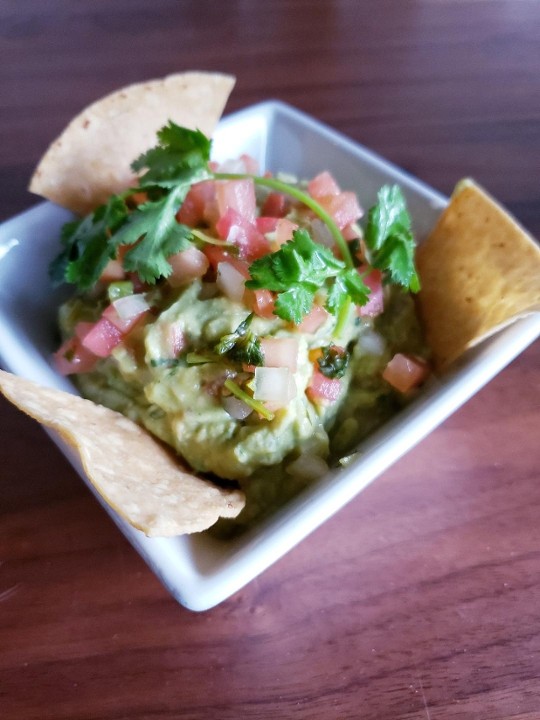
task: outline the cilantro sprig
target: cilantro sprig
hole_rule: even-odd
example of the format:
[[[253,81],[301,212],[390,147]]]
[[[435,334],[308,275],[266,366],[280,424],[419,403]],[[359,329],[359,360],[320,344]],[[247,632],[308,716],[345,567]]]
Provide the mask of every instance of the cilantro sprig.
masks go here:
[[[170,122],[158,132],[158,145],[143,154],[133,162],[132,167],[135,172],[146,170],[140,177],[138,186],[118,195],[113,195],[106,203],[81,220],[66,224],[63,229],[61,239],[63,250],[51,264],[49,271],[52,279],[57,284],[65,281],[75,284],[82,290],[87,290],[94,286],[110,259],[115,258],[119,245],[135,245],[124,256],[124,269],[138,274],[143,281],[153,283],[173,272],[168,257],[190,245],[191,231],[176,221],[176,215],[192,185],[211,176],[208,166],[210,155],[211,141],[199,131],[192,131]],[[130,211],[126,199],[139,191],[144,191],[151,199]]]
[[[415,243],[411,227],[411,221],[403,194],[397,185],[385,185],[379,191],[377,204],[369,210],[364,240],[370,254],[370,259],[373,266],[388,273],[394,282],[414,292],[418,292],[420,288],[420,282],[414,264]]]
[[[131,246],[123,258],[124,269],[137,274],[144,281],[151,284],[173,272],[168,258],[193,243],[206,241],[200,234],[177,222],[176,215],[192,185],[208,178],[225,180],[251,178],[255,184],[286,193],[310,208],[327,225],[342,259],[336,258],[330,250],[314,242],[305,229],[295,231],[293,238],[276,252],[256,260],[250,267],[251,279],[245,285],[251,289],[268,289],[276,293],[275,314],[297,324],[311,309],[316,292],[323,287],[327,292],[326,308],[337,317],[336,335],[348,318],[351,303],[366,304],[370,292],[356,268],[348,245],[334,220],[317,201],[300,188],[277,179],[243,174],[212,173],[209,168],[211,141],[200,132],[182,128],[171,121],[158,132],[158,144],[135,160],[131,168],[140,175],[137,187],[115,196],[85,218],[65,225],[61,235],[62,251],[49,267],[53,282],[67,281],[86,291],[95,285],[109,260],[115,258],[119,247],[125,245]],[[420,286],[414,265],[414,245],[410,220],[402,193],[397,186],[384,186],[379,193],[377,205],[369,211],[365,237],[365,243],[371,264],[386,273],[391,280],[415,292]],[[246,330],[245,335],[239,335],[233,347],[227,351],[257,357],[257,343]],[[130,195],[143,191],[149,200],[132,209],[129,202]]]
[[[251,279],[246,282],[247,289],[267,289],[277,293],[274,313],[283,319],[299,324],[312,307],[316,292],[327,284],[329,280],[335,279],[330,289],[326,306],[331,313],[338,314],[349,297],[357,304],[366,304],[369,293],[369,289],[364,283],[356,269],[347,267],[344,261],[337,259],[327,247],[313,241],[306,229],[298,229],[293,232],[293,238],[282,246],[278,251],[255,260],[249,267]]]

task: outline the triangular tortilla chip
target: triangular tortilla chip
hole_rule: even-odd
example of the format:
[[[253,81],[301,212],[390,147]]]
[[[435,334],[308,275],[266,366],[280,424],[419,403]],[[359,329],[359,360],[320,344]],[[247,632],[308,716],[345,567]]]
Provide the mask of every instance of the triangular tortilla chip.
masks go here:
[[[517,319],[535,310],[540,310],[540,249],[531,236],[492,198],[472,181],[464,180],[458,184],[448,205],[430,235],[417,251],[417,263],[422,285],[418,298],[428,344],[432,350],[435,368],[442,369],[468,349]]]
[[[111,94],[89,106],[77,116],[51,145],[37,167],[29,185],[29,190],[79,214],[84,215],[106,201],[111,194],[119,193],[134,184],[135,178],[130,165],[140,154],[156,144],[156,133],[169,119],[182,126],[200,130],[210,137],[221,115],[235,81],[233,77],[217,73],[187,72],[169,76],[165,78],[132,85]]]
[[[177,458],[139,426],[121,414],[74,395],[41,386],[19,377],[0,370],[0,389],[6,398],[28,415],[44,425],[57,431],[79,454],[87,476],[96,490],[127,522],[151,536],[170,536],[201,531],[211,526],[221,517],[236,517],[245,504],[245,498],[239,490],[223,489],[180,468]]]

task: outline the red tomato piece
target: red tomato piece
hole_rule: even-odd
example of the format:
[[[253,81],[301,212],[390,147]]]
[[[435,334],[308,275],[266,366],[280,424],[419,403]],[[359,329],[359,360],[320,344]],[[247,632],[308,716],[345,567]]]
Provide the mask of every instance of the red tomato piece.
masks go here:
[[[337,196],[341,192],[338,184],[329,171],[323,171],[312,179],[308,184],[308,192],[315,199],[326,196]]]
[[[244,302],[251,308],[254,313],[260,317],[267,318],[275,317],[274,315],[275,299],[274,295],[271,291],[264,289],[260,289],[256,290],[245,290]]]
[[[250,222],[243,217],[233,208],[229,208],[216,224],[216,230],[220,238],[225,240],[230,243],[235,245],[239,248],[241,257],[251,261],[269,253],[270,251],[270,245],[267,239],[257,228],[254,222]]]
[[[333,403],[338,399],[341,391],[341,381],[336,378],[328,378],[314,368],[313,376],[306,391],[306,393],[311,400],[315,402],[326,402]]]
[[[260,343],[264,358],[264,366],[269,367],[286,367],[293,373],[297,371],[299,346],[297,338],[284,338],[266,337],[261,339]]]
[[[278,246],[284,244],[293,238],[293,234],[294,230],[298,229],[298,225],[295,223],[285,218],[281,218],[283,219],[279,219],[276,228],[276,236],[275,241]]]
[[[316,198],[319,203],[334,219],[340,230],[359,219],[362,216],[363,212],[358,203],[355,192],[346,191],[336,195],[327,195]]]
[[[259,231],[264,234],[274,232],[276,228],[279,218],[275,217],[259,216],[261,217],[256,218],[256,226]]]
[[[265,200],[261,209],[261,215],[281,218],[286,216],[290,209],[290,201],[283,193],[275,192],[270,192]]]
[[[398,353],[389,361],[381,377],[400,392],[405,393],[418,386],[426,379],[429,373],[429,366],[423,359],[408,355]]]
[[[220,220],[230,208],[235,211],[241,216],[251,223],[255,223],[256,213],[256,198],[253,180],[249,179],[221,181],[216,183],[216,195]]]
[[[252,175],[259,175],[259,165],[257,160],[248,154],[245,153],[240,156],[240,160],[243,162],[245,169],[245,173]]]
[[[98,357],[108,357],[116,346],[121,343],[124,334],[106,317],[102,316],[94,325],[92,329],[86,334],[82,340],[82,346]]]
[[[203,224],[213,225],[217,220],[219,215],[216,194],[216,183],[212,180],[206,180],[195,184],[191,187],[181,207],[176,216],[177,221],[190,227],[194,228]]]
[[[123,280],[125,277],[125,272],[120,261],[118,260],[109,260],[102,273],[100,277],[100,281],[104,283],[110,283],[114,281]]]
[[[363,278],[364,282],[371,290],[368,301],[366,304],[357,308],[358,315],[362,317],[375,317],[384,311],[384,297],[382,281],[382,272],[377,269],[373,269],[368,275]],[[366,271],[361,266],[359,272]]]
[[[223,262],[227,262],[237,269],[246,279],[250,279],[249,270],[249,266],[247,262],[235,256],[229,254],[224,248],[208,244],[204,246],[203,251],[207,258],[214,272],[216,272],[219,264]]]
[[[78,336],[65,341],[53,356],[55,365],[59,373],[65,376],[73,374],[90,372],[94,367],[97,361],[97,357],[87,349],[82,346]]]
[[[310,311],[302,320],[300,324],[296,326],[298,331],[304,333],[314,333],[327,319],[329,317],[329,313],[320,305],[314,305]]]

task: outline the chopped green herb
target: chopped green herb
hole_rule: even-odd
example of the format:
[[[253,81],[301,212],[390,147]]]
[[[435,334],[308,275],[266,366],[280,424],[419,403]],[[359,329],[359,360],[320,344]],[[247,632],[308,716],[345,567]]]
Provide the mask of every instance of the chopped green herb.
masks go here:
[[[223,336],[214,348],[215,352],[219,355],[225,355],[233,361],[258,366],[264,364],[264,357],[259,339],[249,328],[254,316],[252,312],[236,329],[234,332]]]
[[[230,378],[225,381],[224,386],[227,390],[236,397],[241,400],[258,413],[265,419],[270,421],[274,419],[274,413],[267,409],[265,405],[261,402],[256,400],[243,390],[233,381]]]
[[[378,193],[378,203],[368,212],[368,221],[365,233],[365,243],[370,253],[370,259],[373,266],[389,273],[392,281],[414,292],[418,292],[420,288],[420,282],[415,268],[414,259],[415,245],[411,227],[411,221],[403,194],[397,185],[384,185]]]
[[[123,265],[126,270],[134,272],[145,282],[154,283],[161,277],[167,277],[173,271],[167,257],[190,246],[191,230],[186,226],[178,223],[175,216],[187,193],[190,185],[179,185],[159,201],[143,203],[130,215],[128,220],[114,237],[117,245],[131,244],[135,245],[125,254]]]
[[[275,314],[284,319],[298,324],[307,313],[311,310],[316,292],[330,279],[335,279],[329,291],[326,307],[333,314],[337,315],[350,300],[357,304],[365,304],[368,298],[369,290],[356,270],[335,257],[329,249],[313,241],[306,229],[299,229],[294,231],[292,240],[285,244],[276,252],[258,259],[249,268],[251,279],[246,282],[246,287],[252,289],[264,288],[278,293],[275,304]]]
[[[182,358],[152,358],[150,361],[150,366],[155,368],[159,367],[168,368],[173,368],[186,365],[186,361]]]
[[[134,287],[132,281],[117,281],[109,283],[107,290],[108,298],[111,303],[120,298],[125,297],[131,295],[134,291]]]
[[[217,360],[216,356],[206,353],[202,354],[202,353],[191,352],[186,355],[186,361],[188,365],[195,365],[211,363],[216,362]]]
[[[196,177],[201,180],[208,176],[207,165],[210,158],[211,140],[198,130],[193,131],[179,126],[170,120],[169,123],[157,132],[158,144],[137,158],[132,164],[132,168],[136,173],[146,168],[146,172],[140,179],[140,187],[144,188],[155,185],[167,188],[194,182]]]
[[[348,351],[341,347],[332,344],[324,348],[322,356],[318,358],[317,362],[321,373],[329,378],[339,378],[343,377],[347,369],[350,359],[350,355]]]
[[[98,280],[108,262],[115,256],[117,244],[114,240],[114,233],[127,221],[128,209],[122,196],[112,196],[107,203],[99,207],[91,214],[80,220],[65,224],[62,229],[61,236],[62,251],[49,267],[49,273],[54,283],[59,284],[64,281],[78,285],[81,290],[90,289]]]

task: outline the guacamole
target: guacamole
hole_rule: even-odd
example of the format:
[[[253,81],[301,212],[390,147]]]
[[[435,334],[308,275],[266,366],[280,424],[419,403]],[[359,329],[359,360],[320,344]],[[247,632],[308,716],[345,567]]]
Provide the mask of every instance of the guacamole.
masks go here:
[[[410,291],[418,288],[410,223],[400,189],[384,187],[363,231],[358,222],[363,213],[354,193],[342,190],[328,171],[303,184],[254,174],[252,160],[246,157],[234,165],[200,173],[191,181],[156,178],[157,169],[150,166],[151,182],[112,199],[90,216],[65,228],[64,249],[52,271],[79,285],[79,291],[60,310],[59,321],[63,342],[55,357],[60,372],[72,375],[83,396],[125,414],[175,450],[194,471],[214,477],[218,483],[238,483],[247,495],[247,507],[237,520],[241,527],[263,517],[319,477],[397,409],[426,375],[425,350]],[[152,157],[145,157],[141,165],[152,165]]]

